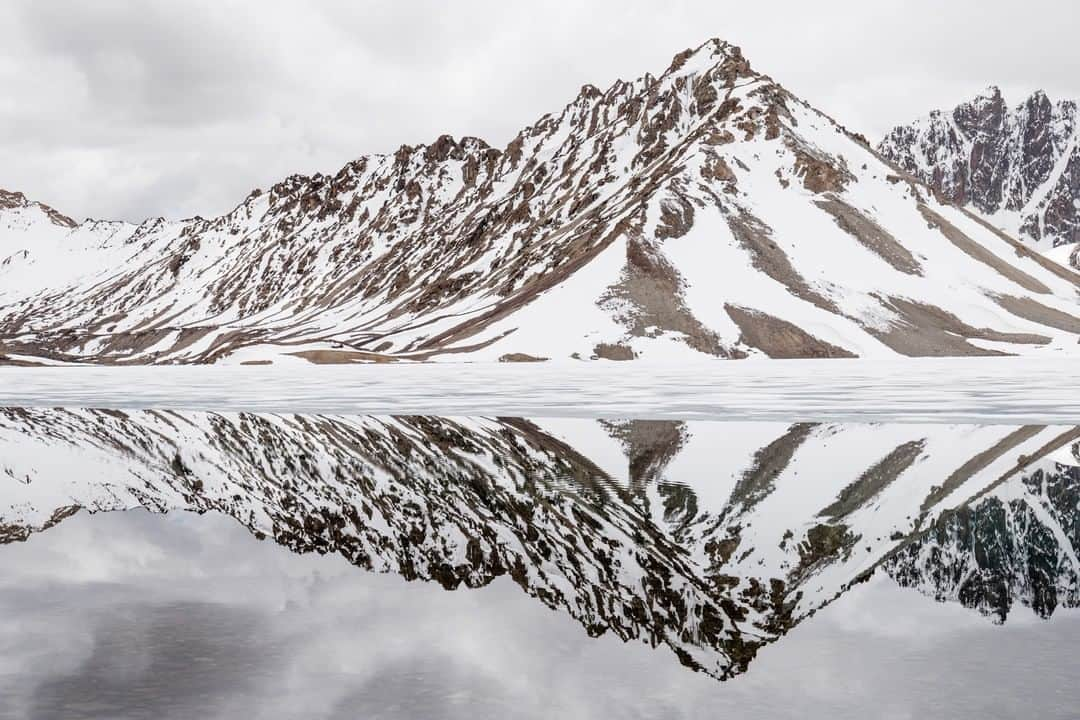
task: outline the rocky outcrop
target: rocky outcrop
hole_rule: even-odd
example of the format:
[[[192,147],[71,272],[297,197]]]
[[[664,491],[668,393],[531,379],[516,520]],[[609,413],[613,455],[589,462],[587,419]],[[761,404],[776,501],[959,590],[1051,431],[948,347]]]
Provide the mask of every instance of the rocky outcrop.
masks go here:
[[[1009,106],[998,88],[993,88],[950,111],[936,111],[912,124],[895,127],[880,143],[877,150],[907,172],[927,182],[939,196],[991,217],[1000,227],[1046,248],[1080,242],[1080,145],[1077,141],[1077,104],[1073,101],[1053,101],[1040,91],[1013,108]]]
[[[1001,493],[941,515],[923,538],[904,547],[885,564],[885,571],[903,586],[914,588],[941,601],[955,601],[1003,624],[1016,603],[1029,608],[1040,617],[1047,618],[1060,608],[1080,607],[1080,565],[1076,559],[1080,544],[1080,467],[1058,463],[1050,467],[1037,469],[1013,485],[1015,492]]]

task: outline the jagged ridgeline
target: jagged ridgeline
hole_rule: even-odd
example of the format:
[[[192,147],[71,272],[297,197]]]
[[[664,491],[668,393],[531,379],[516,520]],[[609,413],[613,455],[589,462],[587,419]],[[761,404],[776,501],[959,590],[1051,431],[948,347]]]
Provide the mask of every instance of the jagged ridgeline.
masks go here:
[[[491,360],[778,357],[791,358],[1079,353],[1078,276],[945,198],[877,153],[867,143],[753,67],[737,47],[715,40],[677,55],[665,71],[601,89],[586,85],[567,106],[530,124],[501,150],[474,138],[450,139],[357,159],[332,176],[294,177],[250,196],[221,218],[80,223],[13,192],[0,195],[0,362],[190,363],[347,362],[473,358]]]
[[[605,633],[669,649],[680,663],[723,680],[745,671],[759,651],[882,567],[900,583],[1002,619],[1017,602],[1046,617],[1058,607],[1078,605],[1080,428],[1045,426],[854,425],[337,416],[10,408],[0,410],[0,542],[23,541],[83,510],[215,511],[233,517],[260,539],[270,539],[295,552],[336,553],[361,570],[392,573],[462,592],[496,581],[517,584],[529,597],[576,620],[592,637]]]
[[[879,145],[880,152],[930,185],[940,197],[980,212],[1001,228],[1039,247],[1073,267],[1080,268],[1080,176],[1080,138],[1076,102],[1067,101],[1052,102],[1044,92],[1036,92],[1015,108],[1009,107],[998,87],[993,88],[949,112],[936,111],[912,124],[894,128]]]

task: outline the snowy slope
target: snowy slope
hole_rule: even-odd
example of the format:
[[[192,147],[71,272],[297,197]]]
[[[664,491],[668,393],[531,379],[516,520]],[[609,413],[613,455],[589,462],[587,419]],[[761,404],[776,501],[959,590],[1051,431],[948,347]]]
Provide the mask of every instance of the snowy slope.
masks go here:
[[[1080,243],[1072,243],[1058,246],[1045,251],[1045,255],[1052,260],[1064,266],[1072,268],[1080,269]]]
[[[999,89],[993,86],[983,94],[949,112],[937,111],[912,123],[894,128],[878,146],[879,151],[905,170],[931,185],[942,197],[980,212],[1003,230],[1047,252],[1080,241],[1080,140],[1076,102],[1068,101],[1052,102],[1041,90],[1014,108],[1009,108]],[[1069,254],[1055,252],[1055,258],[1068,262]]]
[[[578,620],[587,632],[668,646],[685,665],[724,679],[745,670],[757,652],[882,566],[902,583],[985,610],[1024,602],[1046,617],[1059,605],[1077,606],[1077,499],[1080,429],[1074,427],[1000,426],[789,424],[343,416],[0,408],[0,542],[21,541],[83,509],[94,512],[126,509],[219,511],[296,552],[337,553],[358,568],[440,583],[448,589],[479,587],[505,575],[538,601]],[[996,595],[969,600],[979,569],[995,583]],[[994,503],[1009,507],[1008,521],[968,522]],[[986,564],[981,547],[1000,548]],[[981,543],[970,550],[970,525]]]
[[[600,90],[588,85],[561,112],[540,118],[500,151],[475,138],[441,138],[429,146],[403,147],[393,155],[360,158],[333,176],[293,177],[251,196],[222,218],[62,226],[40,204],[0,211],[0,250],[8,260],[0,268],[0,355],[13,359],[110,363],[266,362],[300,358],[317,363],[407,359],[685,359],[693,357],[848,357],[1078,353],[1080,276],[1039,256],[962,210],[941,203],[924,185],[895,171],[864,142],[751,67],[738,48],[716,40],[678,55],[666,71]]]

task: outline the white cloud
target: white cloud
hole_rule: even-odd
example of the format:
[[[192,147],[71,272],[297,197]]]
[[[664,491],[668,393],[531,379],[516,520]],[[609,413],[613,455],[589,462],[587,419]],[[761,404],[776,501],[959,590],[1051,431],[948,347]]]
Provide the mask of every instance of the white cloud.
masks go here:
[[[266,186],[293,172],[331,172],[360,155],[428,141],[443,133],[478,135],[499,146],[545,112],[557,110],[586,82],[598,85],[662,70],[677,51],[715,35],[741,45],[753,64],[850,127],[874,136],[931,108],[955,105],[989,84],[1000,84],[1016,103],[1021,95],[1042,86],[1054,97],[1080,97],[1080,75],[1072,37],[1080,10],[1057,0],[876,3],[846,1],[753,3],[613,0],[586,3],[444,2],[413,0],[391,3],[336,0],[314,3],[225,0],[69,3],[11,0],[0,33],[0,133],[0,186],[21,190],[75,216],[142,218],[148,215],[214,214],[229,209],[255,186]]]

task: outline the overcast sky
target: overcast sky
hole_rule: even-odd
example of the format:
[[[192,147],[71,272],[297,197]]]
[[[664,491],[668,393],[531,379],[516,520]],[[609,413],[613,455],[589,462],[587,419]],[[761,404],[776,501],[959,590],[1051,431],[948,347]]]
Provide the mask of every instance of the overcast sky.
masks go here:
[[[751,63],[846,125],[876,139],[893,125],[939,107],[951,107],[991,84],[1000,85],[1013,104],[1038,87],[1057,97],[1080,98],[1080,56],[1074,48],[1080,8],[1067,0],[908,0],[890,3],[842,0],[752,2],[625,0],[542,2],[438,0],[279,2],[268,0],[71,0],[5,0],[0,32],[0,187],[21,191],[75,217],[142,219],[148,216],[212,215],[230,209],[254,187],[264,187],[292,173],[334,172],[356,156],[430,141],[442,133],[477,135],[501,147],[523,126],[564,105],[585,82],[600,86],[663,70],[676,52],[715,36],[742,46]]]

